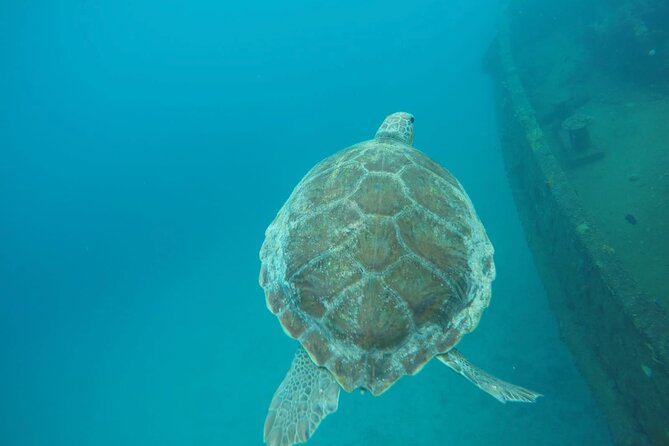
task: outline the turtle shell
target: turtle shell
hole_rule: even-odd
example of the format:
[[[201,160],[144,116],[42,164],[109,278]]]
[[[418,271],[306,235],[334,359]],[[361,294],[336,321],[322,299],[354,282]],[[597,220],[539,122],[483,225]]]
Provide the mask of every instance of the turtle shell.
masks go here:
[[[372,140],[355,145],[320,162],[300,182],[267,230],[260,256],[262,263],[260,283],[265,290],[267,306],[278,318],[285,332],[300,342],[317,365],[327,368],[346,391],[364,387],[377,396],[404,375],[417,373],[432,356],[449,351],[464,334],[474,329],[490,299],[490,287],[495,275],[492,246],[467,194],[453,176],[418,150],[399,142]]]

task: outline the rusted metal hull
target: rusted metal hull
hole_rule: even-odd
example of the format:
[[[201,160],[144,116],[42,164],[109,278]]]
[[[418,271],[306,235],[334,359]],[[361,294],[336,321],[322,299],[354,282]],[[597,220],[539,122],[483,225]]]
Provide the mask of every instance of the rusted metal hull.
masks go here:
[[[506,19],[502,16],[499,35],[493,53],[497,91],[498,113],[502,138],[502,145],[509,179],[529,244],[560,326],[561,336],[569,347],[580,370],[586,378],[608,421],[615,443],[622,445],[669,445],[669,319],[663,308],[645,295],[604,238],[587,210],[580,201],[563,170],[538,121],[515,64]]]

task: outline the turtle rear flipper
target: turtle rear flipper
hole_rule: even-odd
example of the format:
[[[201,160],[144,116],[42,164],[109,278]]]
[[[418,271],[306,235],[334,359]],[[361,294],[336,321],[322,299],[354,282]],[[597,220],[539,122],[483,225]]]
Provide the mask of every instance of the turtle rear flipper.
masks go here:
[[[324,368],[316,366],[303,348],[299,347],[291,366],[287,374],[275,393],[270,405],[264,428],[264,441],[270,446],[289,446],[306,441],[314,432],[322,420],[329,414],[337,410],[340,386],[329,372]]]
[[[542,395],[538,393],[504,381],[497,378],[480,369],[471,363],[456,349],[453,349],[444,354],[437,355],[437,358],[452,369],[462,375],[474,384],[501,402],[504,403],[508,401],[527,402],[533,402]]]

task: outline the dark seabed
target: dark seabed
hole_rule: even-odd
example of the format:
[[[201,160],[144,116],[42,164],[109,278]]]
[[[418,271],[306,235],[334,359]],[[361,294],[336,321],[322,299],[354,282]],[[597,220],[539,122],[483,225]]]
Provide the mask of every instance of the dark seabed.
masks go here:
[[[605,423],[559,334],[521,230],[502,163],[491,79],[482,71],[482,59],[495,34],[496,1],[418,2],[341,2],[316,6],[314,2],[11,2],[0,4],[0,98],[0,445],[261,445],[264,418],[273,393],[289,367],[296,346],[266,308],[257,277],[264,230],[304,173],[324,156],[372,136],[385,115],[402,109],[416,115],[416,146],[454,173],[467,189],[496,249],[497,274],[491,303],[478,328],[459,345],[475,363],[501,377],[545,394],[535,405],[500,404],[434,360],[418,376],[402,379],[382,397],[343,393],[338,412],[325,420],[309,445],[610,445]]]

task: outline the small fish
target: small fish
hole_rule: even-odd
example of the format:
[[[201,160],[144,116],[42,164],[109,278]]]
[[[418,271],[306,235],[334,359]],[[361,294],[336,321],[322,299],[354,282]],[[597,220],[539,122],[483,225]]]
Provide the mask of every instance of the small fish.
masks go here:
[[[629,223],[633,225],[634,225],[638,222],[637,221],[636,217],[631,214],[626,214],[625,216],[625,220]]]

